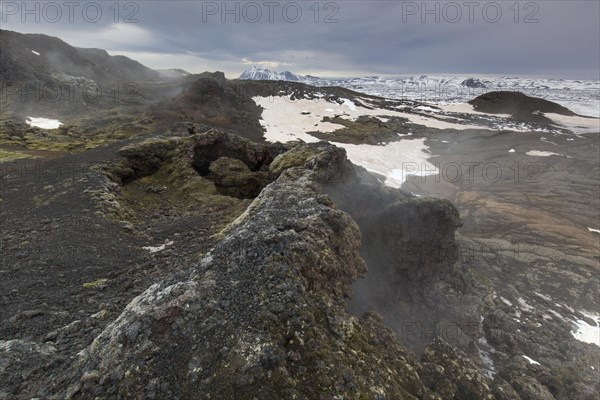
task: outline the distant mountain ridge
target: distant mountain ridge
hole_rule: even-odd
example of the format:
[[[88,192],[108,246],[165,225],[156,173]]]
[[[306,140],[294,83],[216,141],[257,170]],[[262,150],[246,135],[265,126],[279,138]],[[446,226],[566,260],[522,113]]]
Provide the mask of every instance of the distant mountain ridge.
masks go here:
[[[369,94],[379,95],[386,95],[388,90],[396,91],[398,87],[422,87],[430,89],[467,88],[471,89],[504,90],[509,90],[513,91],[521,89],[558,90],[597,90],[598,82],[590,80],[577,80],[542,78],[522,78],[510,76],[501,76],[493,77],[438,75],[430,76],[426,75],[400,76],[395,77],[374,75],[358,77],[332,78],[324,78],[308,75],[303,76],[289,71],[279,72],[254,66],[241,74],[238,79],[245,80],[273,80],[302,82],[322,86],[338,86],[345,87],[355,90],[360,89],[376,89],[374,91],[369,90]],[[377,93],[376,88],[382,90]]]
[[[320,78],[309,75],[304,76],[288,71],[279,72],[267,69],[259,68],[254,66],[249,69],[243,72],[238,79],[243,80],[262,80],[285,81],[289,81],[302,82],[318,80]]]
[[[387,76],[374,76],[321,79],[307,83],[320,87],[327,86],[338,86],[371,95],[395,99],[401,99],[439,103],[437,102],[465,103],[484,93],[498,91],[521,92],[533,97],[542,97],[547,100],[557,103],[581,115],[600,117],[600,109],[598,105],[600,82],[592,80],[577,80],[557,78],[546,78],[484,75],[463,75],[405,75],[393,77]]]
[[[31,83],[40,82],[44,84],[85,80],[100,86],[108,86],[113,85],[117,82],[130,82],[159,81],[164,78],[160,73],[124,56],[111,56],[105,50],[89,48],[78,48],[70,45],[58,38],[40,34],[26,34],[5,30],[0,30],[0,45],[2,49],[2,57],[0,57],[0,78],[5,82],[24,82]]]

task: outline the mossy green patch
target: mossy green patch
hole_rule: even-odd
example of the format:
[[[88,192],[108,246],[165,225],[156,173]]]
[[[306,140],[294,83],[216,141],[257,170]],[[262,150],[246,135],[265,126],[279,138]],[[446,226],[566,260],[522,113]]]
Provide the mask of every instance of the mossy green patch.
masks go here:
[[[172,214],[201,215],[210,216],[215,222],[211,230],[216,233],[240,215],[250,203],[250,200],[221,195],[212,181],[202,176],[192,167],[189,155],[189,142],[180,138],[151,138],[140,143],[129,145],[118,151],[125,158],[122,162],[109,168],[108,174],[119,188],[115,199],[126,213],[126,219],[140,222],[148,218],[148,215],[161,215],[167,210]]]
[[[85,288],[95,288],[104,285],[108,280],[104,278],[103,279],[99,279],[95,281],[89,282],[84,283],[83,286]]]
[[[0,149],[0,163],[5,162],[7,162],[20,159],[29,158],[35,158],[37,157],[17,151],[11,151]]]
[[[385,122],[374,116],[361,116],[354,121],[337,116],[335,117],[324,117],[322,122],[328,122],[345,126],[333,132],[307,132],[311,135],[323,140],[343,143],[358,144],[368,144],[375,145],[400,140],[399,134],[405,134],[412,133],[419,129],[418,125],[408,123],[408,119],[396,117],[386,117]]]
[[[115,109],[111,110],[95,110],[84,116],[60,118],[65,124],[57,129],[43,129],[29,126],[24,122],[24,118],[13,113],[5,112],[0,115],[0,142],[4,145],[21,148],[28,150],[61,151],[72,153],[82,152],[97,147],[101,145],[147,133],[152,130],[155,125],[153,119],[144,113],[136,113],[135,109],[128,110]]]
[[[300,145],[276,157],[270,165],[270,171],[274,176],[278,176],[285,170],[294,167],[303,166],[306,161],[318,153],[318,150],[310,147]]]

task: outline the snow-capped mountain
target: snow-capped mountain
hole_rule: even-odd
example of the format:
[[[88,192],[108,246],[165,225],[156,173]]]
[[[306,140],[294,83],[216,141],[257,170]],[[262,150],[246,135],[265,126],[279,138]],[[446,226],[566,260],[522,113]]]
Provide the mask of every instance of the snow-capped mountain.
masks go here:
[[[335,79],[320,78],[309,75],[304,76],[288,71],[278,72],[254,66],[243,72],[239,79],[248,80],[272,80],[297,81],[316,86],[339,86],[367,94],[390,98],[420,101],[436,104],[457,103],[466,102],[489,91],[517,91],[534,97],[538,97],[558,103],[580,114],[600,117],[600,82],[589,80],[578,80],[531,78],[522,78],[511,76],[470,76],[438,75],[434,76],[422,75],[392,77],[372,76]]]
[[[253,67],[245,71],[240,75],[239,80],[263,80],[286,81],[296,81],[303,82],[316,80],[320,78],[318,78],[310,75],[304,76],[288,71],[280,72],[274,71],[267,69],[259,68],[253,65]]]
[[[324,79],[308,82],[317,86],[340,86],[363,93],[395,99],[403,99],[421,101],[437,104],[465,102],[487,92],[494,91],[517,91],[531,96],[543,98],[560,104],[580,114],[600,117],[600,82],[588,80],[576,80],[533,78],[522,78],[510,76],[437,76],[420,75],[416,76],[387,77],[373,76],[339,79]]]

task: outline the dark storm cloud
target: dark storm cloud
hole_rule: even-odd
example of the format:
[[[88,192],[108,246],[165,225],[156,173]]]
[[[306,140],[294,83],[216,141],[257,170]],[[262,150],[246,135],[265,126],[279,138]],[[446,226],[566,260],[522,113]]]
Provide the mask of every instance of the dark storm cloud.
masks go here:
[[[7,1],[2,6],[7,18],[6,28],[24,32],[40,32],[58,36],[70,43],[81,46],[106,48],[111,51],[141,56],[141,61],[150,64],[167,59],[175,68],[180,66],[202,71],[202,66],[217,67],[233,74],[253,63],[306,73],[317,72],[350,72],[380,74],[427,73],[486,73],[542,75],[599,79],[600,61],[600,3],[595,1],[546,1],[528,2],[484,1],[407,2],[403,1],[270,2],[266,1],[246,2],[141,1],[120,3],[117,16],[113,2],[101,3],[103,14],[101,19],[93,23],[81,13],[87,2],[79,2],[72,22],[65,16],[53,24],[41,18],[37,24],[31,15],[25,15],[24,23],[22,10],[6,9]],[[28,2],[29,10],[35,9],[35,2]],[[92,18],[94,6],[88,6]],[[129,16],[129,24],[122,21]],[[13,2],[21,8],[22,2]],[[47,1],[39,6],[42,10]]]

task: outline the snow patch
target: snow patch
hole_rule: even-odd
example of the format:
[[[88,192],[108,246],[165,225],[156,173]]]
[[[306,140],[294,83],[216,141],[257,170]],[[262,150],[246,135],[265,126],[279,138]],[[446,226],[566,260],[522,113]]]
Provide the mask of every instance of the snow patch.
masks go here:
[[[42,118],[30,117],[29,116],[26,118],[26,122],[29,126],[38,127],[44,129],[56,129],[63,125],[59,120],[53,119]]]
[[[554,310],[550,309],[548,309],[548,312],[552,314],[558,318],[559,319],[564,321],[565,319],[562,315]]]
[[[414,110],[424,111],[434,113],[438,113],[442,111],[440,109],[436,109],[428,106],[418,106],[414,108],[416,109]]]
[[[600,132],[600,119],[591,117],[571,116],[567,116],[559,114],[549,113],[542,114],[551,120],[555,125],[566,128],[570,130],[575,134],[579,134],[591,132]]]
[[[540,363],[525,355],[522,356],[530,363],[528,364],[540,365]]]
[[[555,303],[556,306],[564,308],[568,310],[573,313],[575,312],[575,309],[567,305],[563,304]]]
[[[519,297],[517,300],[519,304],[524,311],[530,312],[535,309],[527,303],[522,297]]]
[[[36,51],[32,50],[31,51],[32,53],[38,56],[40,55],[40,53]]]
[[[485,116],[492,116],[496,118],[509,118],[512,116],[509,114],[491,114],[480,112],[475,110],[474,106],[468,103],[451,103],[449,104],[436,104],[442,111],[452,113],[460,113],[476,115]]]
[[[580,313],[587,317],[595,322],[595,326],[590,325],[588,322],[579,319],[575,321],[576,329],[571,332],[572,336],[576,339],[583,342],[593,344],[600,347],[600,316],[598,315],[583,311]]]
[[[347,103],[316,102],[304,99],[292,100],[287,97],[253,97],[255,103],[263,108],[261,125],[266,128],[265,139],[272,142],[286,142],[299,139],[307,143],[320,141],[317,138],[307,133],[312,131],[333,132],[344,127],[342,125],[326,122],[321,122],[321,116],[325,110],[331,110],[337,114],[342,114]],[[350,160],[354,163],[386,177],[385,184],[392,187],[399,188],[409,175],[425,176],[439,174],[438,169],[432,164],[427,161],[428,155],[428,147],[424,144],[425,138],[411,140],[403,139],[383,146],[369,145],[359,145],[331,142],[337,146],[345,149]],[[371,110],[356,106],[347,115],[351,118],[357,118],[362,115],[403,115],[401,113],[379,109]],[[312,114],[301,114],[301,111],[310,112]],[[414,118],[414,115],[406,114]]]
[[[261,124],[266,128],[265,138],[270,141],[291,141],[299,138],[307,142],[314,142],[319,140],[309,135],[301,135],[297,133],[304,133],[317,130],[313,127],[322,120],[319,116],[332,112],[346,119],[355,120],[360,116],[389,117],[394,116],[408,119],[412,123],[422,125],[430,128],[463,130],[470,129],[477,129],[490,130],[489,127],[478,125],[454,123],[440,119],[398,111],[391,111],[386,109],[376,108],[370,109],[358,106],[350,100],[342,99],[342,103],[301,99],[292,100],[289,96],[277,96],[263,97],[257,96],[253,98],[254,102],[263,108]],[[328,123],[320,123],[317,129],[322,132],[331,132],[344,126],[338,124]],[[310,111],[312,115],[301,115],[301,111]]]
[[[513,303],[509,300],[503,297],[500,297],[501,301],[505,303],[505,304],[509,306],[513,306]]]
[[[533,156],[545,157],[550,156],[554,156],[552,155],[559,156],[563,156],[563,155],[556,153],[552,152],[544,151],[531,150],[526,153],[526,155]]]
[[[266,128],[265,139],[272,142],[286,142],[300,139],[306,143],[317,142],[320,140],[306,132],[314,131],[332,132],[345,126],[328,122],[321,122],[324,111],[333,112],[341,115],[343,111],[340,104],[321,101],[317,102],[305,99],[293,100],[289,97],[277,96],[279,97],[253,97],[254,102],[263,108],[262,116],[260,122],[262,126]],[[302,111],[311,113],[302,115]],[[324,110],[324,105],[330,106]]]
[[[511,148],[508,152],[510,153],[514,153],[515,151],[516,150]]]
[[[400,188],[409,175],[423,176],[439,174],[439,170],[432,164],[427,161],[428,155],[425,151],[429,148],[424,144],[425,138],[411,140],[405,139],[390,143],[384,146],[366,145],[357,145],[332,142],[335,146],[342,147],[346,150],[348,158],[354,163],[361,166],[370,171],[386,176],[385,186]]]
[[[479,353],[480,357],[485,373],[488,378],[493,379],[496,373],[495,366],[491,354],[495,353],[495,349],[488,343],[486,337],[482,337],[478,339],[479,347]]]
[[[343,101],[342,105],[346,106],[352,110],[352,111],[356,111],[356,105],[352,100],[343,98],[345,99],[340,99]]]
[[[174,242],[170,240],[165,240],[165,241],[162,245],[156,246],[147,246],[143,247],[144,250],[148,250],[151,253],[155,253],[163,250],[168,246],[174,245],[173,244]]]
[[[550,302],[551,300],[552,302],[552,298],[549,296],[542,294],[538,292],[534,291],[533,293],[539,297],[545,300]]]
[[[547,140],[547,138],[543,137],[541,137],[540,141],[548,143],[553,145],[558,146],[558,144],[554,142]]]
[[[598,233],[600,233],[600,230],[599,229],[595,229],[588,227],[587,226],[588,231]]]

